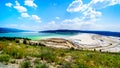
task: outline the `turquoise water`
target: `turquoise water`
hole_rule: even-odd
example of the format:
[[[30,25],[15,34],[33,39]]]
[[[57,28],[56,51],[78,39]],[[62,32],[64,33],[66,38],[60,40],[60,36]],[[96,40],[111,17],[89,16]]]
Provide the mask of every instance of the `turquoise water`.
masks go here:
[[[29,38],[33,40],[38,40],[48,38],[59,38],[68,37],[76,34],[72,34],[66,33],[68,34],[63,34],[49,33],[45,33],[31,32],[18,32],[16,33],[0,33],[0,37],[16,37]]]

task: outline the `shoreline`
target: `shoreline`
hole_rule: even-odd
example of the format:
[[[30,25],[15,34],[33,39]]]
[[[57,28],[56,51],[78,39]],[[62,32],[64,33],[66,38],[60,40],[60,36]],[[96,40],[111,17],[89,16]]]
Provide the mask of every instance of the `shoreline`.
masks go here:
[[[101,35],[93,34],[88,34],[84,33],[86,34],[81,34],[74,36],[70,37],[71,40],[72,38],[72,42],[76,44],[76,40],[77,42],[77,44],[78,46],[83,48],[84,49],[89,49],[87,50],[91,49],[89,50],[93,49],[92,50],[94,49],[100,51],[98,50],[104,51],[108,52],[106,51],[113,52],[120,52],[120,50],[118,47],[119,50],[115,50],[117,51],[110,49],[113,48],[114,48],[120,45],[120,38],[118,37],[105,36]]]
[[[83,49],[88,50],[95,50],[105,52],[120,52],[120,48],[117,47],[120,45],[120,38],[118,37],[105,36],[96,34],[91,34],[83,33],[85,34],[80,34],[66,38],[51,38],[44,39],[44,43],[42,43],[48,46],[54,47],[58,48],[55,46],[65,46],[62,48],[66,48],[64,47],[69,46],[68,48],[74,47],[72,48],[76,49],[81,49],[85,50]],[[58,41],[62,39],[63,42],[64,40],[64,44],[61,43],[62,44],[55,43],[57,42],[53,42],[53,40],[54,40],[60,43],[60,42]],[[70,44],[67,43],[68,41],[69,43]],[[66,40],[66,44],[65,42]]]
[[[49,47],[58,48],[68,48],[68,49],[72,48],[76,49],[80,50],[78,49],[89,50],[95,50],[103,52],[120,52],[120,37],[106,36],[95,34],[85,33],[81,33],[76,35],[65,37],[53,37],[55,36],[50,37],[46,37],[39,40],[30,40],[28,37],[29,40],[24,40],[28,38],[23,38],[19,37],[18,36],[19,39],[16,40],[20,43],[26,42],[27,44],[34,45],[38,45],[42,44]],[[18,38],[16,37],[13,38]]]

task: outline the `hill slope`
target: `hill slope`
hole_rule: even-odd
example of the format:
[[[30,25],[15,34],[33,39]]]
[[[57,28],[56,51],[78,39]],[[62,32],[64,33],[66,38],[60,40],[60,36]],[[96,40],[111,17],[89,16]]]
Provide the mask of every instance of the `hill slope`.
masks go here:
[[[0,26],[0,33],[4,33],[15,32],[24,32],[28,30],[23,30],[12,28],[1,28]]]
[[[116,32],[104,31],[89,31],[77,30],[49,30],[45,31],[40,31],[38,32],[47,33],[58,33],[62,34],[67,33],[77,33],[75,34],[80,33],[91,33],[103,35],[108,36],[113,36],[120,37],[120,32]]]

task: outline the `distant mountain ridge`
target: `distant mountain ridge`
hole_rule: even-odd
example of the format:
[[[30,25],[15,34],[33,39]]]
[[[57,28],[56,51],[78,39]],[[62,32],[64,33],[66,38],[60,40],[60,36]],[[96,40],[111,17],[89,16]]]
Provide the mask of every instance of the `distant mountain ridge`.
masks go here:
[[[120,32],[116,32],[104,31],[91,31],[79,30],[47,30],[45,31],[38,31],[41,33],[56,33],[60,34],[63,33],[61,34],[68,33],[77,33],[75,34],[80,33],[90,33],[97,34],[101,35],[110,36],[120,37]]]
[[[4,33],[15,32],[26,32],[28,30],[23,30],[12,28],[1,28],[0,26],[0,33]]]

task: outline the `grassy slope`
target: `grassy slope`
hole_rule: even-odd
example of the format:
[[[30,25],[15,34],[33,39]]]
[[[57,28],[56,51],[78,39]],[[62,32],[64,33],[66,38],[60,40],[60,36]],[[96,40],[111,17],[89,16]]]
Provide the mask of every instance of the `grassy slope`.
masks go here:
[[[120,53],[103,53],[95,51],[80,50],[78,51],[79,50],[67,49],[58,49],[52,48],[41,46],[33,46],[22,44],[17,43],[13,40],[14,41],[4,40],[0,40],[0,51],[2,51],[2,53],[0,55],[0,62],[8,62],[6,63],[14,62],[10,60],[15,59],[22,59],[26,60],[26,58],[31,57],[32,57],[31,59],[28,60],[32,60],[33,57],[37,59],[33,61],[35,62],[29,62],[20,63],[23,67],[21,68],[24,68],[27,64],[29,68],[31,64],[32,63],[32,67],[39,68],[39,67],[41,68],[46,66],[47,67],[51,65],[55,67],[68,68],[120,68]]]

